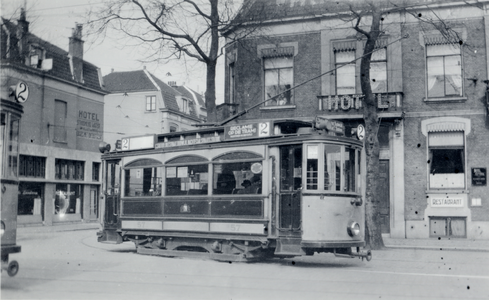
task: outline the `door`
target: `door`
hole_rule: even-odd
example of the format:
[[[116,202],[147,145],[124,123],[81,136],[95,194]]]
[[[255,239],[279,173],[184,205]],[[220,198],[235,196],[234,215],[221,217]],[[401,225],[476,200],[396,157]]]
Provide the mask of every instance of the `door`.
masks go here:
[[[381,231],[383,233],[390,233],[390,205],[389,170],[389,160],[379,160],[379,187],[378,192],[380,204]]]
[[[302,145],[291,145],[289,146],[282,146],[280,149],[280,184],[279,213],[279,227],[282,233],[300,231],[301,225],[301,193],[300,195],[302,180]]]
[[[99,187],[94,185],[93,184],[90,188],[90,220],[97,220],[99,216],[98,211],[99,203],[99,199],[98,194],[99,196]]]
[[[105,179],[105,195],[106,199],[105,204],[104,221],[105,225],[116,225],[118,221],[120,192],[121,174],[120,160],[115,161],[107,161],[105,170],[106,174]]]

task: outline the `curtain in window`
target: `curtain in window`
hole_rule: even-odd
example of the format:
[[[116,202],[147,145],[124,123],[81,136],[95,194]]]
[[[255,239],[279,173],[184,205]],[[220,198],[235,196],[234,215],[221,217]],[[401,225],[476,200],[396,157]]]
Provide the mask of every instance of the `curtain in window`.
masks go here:
[[[265,79],[265,99],[269,99],[277,95],[282,94],[271,101],[270,101],[265,105],[283,105],[290,104],[291,100],[291,92],[283,93],[292,87],[293,79],[293,57],[279,57],[277,58],[268,58],[264,59]]]
[[[438,45],[427,45],[427,62],[428,84],[428,96],[432,97],[454,95],[462,95],[462,82],[461,63],[460,46],[456,44],[442,44]]]

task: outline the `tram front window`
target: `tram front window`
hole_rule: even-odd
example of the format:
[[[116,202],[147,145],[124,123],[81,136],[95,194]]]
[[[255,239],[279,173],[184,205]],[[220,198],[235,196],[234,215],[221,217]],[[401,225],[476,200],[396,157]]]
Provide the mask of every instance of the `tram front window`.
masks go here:
[[[125,196],[131,197],[132,196],[157,196],[161,195],[161,191],[162,167],[153,167],[151,168],[144,168],[126,169],[124,178],[125,180]]]
[[[324,189],[334,191],[340,191],[341,179],[341,170],[340,172],[341,164],[341,146],[335,145],[324,145]]]

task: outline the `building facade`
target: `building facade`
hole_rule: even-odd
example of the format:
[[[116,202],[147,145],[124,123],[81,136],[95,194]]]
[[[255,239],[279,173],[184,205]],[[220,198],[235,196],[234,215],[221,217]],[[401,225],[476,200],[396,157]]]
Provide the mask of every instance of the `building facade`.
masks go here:
[[[165,83],[144,69],[136,71],[122,72],[113,72],[103,77],[105,88],[111,93],[105,96],[105,142],[113,145],[124,136],[164,133],[194,129],[193,124],[204,122],[206,115],[205,104],[202,96],[194,91],[184,86],[177,86],[175,82]]]
[[[381,22],[382,33],[377,42],[370,69],[371,87],[378,100],[377,105],[379,119],[380,165],[379,179],[383,188],[378,194],[381,205],[382,232],[394,238],[456,238],[489,239],[489,188],[487,184],[489,137],[486,92],[488,76],[488,1],[479,1],[477,7],[461,1],[419,1],[417,7],[413,1],[407,9],[394,9],[382,6],[390,11]],[[239,119],[278,119],[297,118],[311,121],[318,117],[340,120],[345,124],[347,136],[357,136],[359,125],[363,123],[363,98],[360,82],[360,64],[366,37],[354,28],[355,21],[348,6],[338,3],[316,3],[305,1],[276,0],[272,1],[255,0],[242,11],[241,20],[254,20],[226,33],[229,42],[241,32],[249,31],[248,37],[226,48],[226,62],[225,105],[230,107],[229,111],[242,111],[262,102],[258,107],[248,111]],[[359,23],[359,28],[368,31],[369,18],[365,16],[366,23]],[[352,7],[360,10],[366,7]]]
[[[36,225],[53,225],[77,222],[89,222],[98,220],[98,203],[100,191],[101,162],[98,147],[103,138],[103,98],[106,93],[102,88],[100,71],[97,67],[83,60],[82,25],[77,25],[69,39],[69,51],[65,51],[29,32],[29,24],[23,10],[20,19],[14,22],[2,18],[1,31],[1,59],[0,78],[2,99],[8,99],[16,91],[15,87],[23,87],[22,93],[25,97],[24,114],[20,123],[19,144],[19,159],[18,163],[19,181],[18,222],[19,226]]]

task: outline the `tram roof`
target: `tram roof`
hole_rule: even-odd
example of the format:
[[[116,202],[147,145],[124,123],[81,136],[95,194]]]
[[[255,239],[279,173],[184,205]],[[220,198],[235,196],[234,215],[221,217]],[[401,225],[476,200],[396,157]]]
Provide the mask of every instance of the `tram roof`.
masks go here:
[[[347,142],[350,143],[356,140],[344,136],[344,128],[342,123],[337,121],[332,121],[334,126],[318,128],[317,122],[312,121],[288,119],[281,119],[279,120],[256,120],[253,122],[229,124],[225,126],[218,126],[202,128],[186,131],[158,134],[126,137],[122,138],[121,142],[111,154],[123,153],[129,151],[145,150],[164,151],[177,151],[193,149],[215,145],[212,147],[225,147],[228,145],[236,146],[241,144],[246,145],[267,143],[268,144],[298,142],[314,139],[318,137],[322,140],[329,140],[343,143]],[[343,134],[337,135],[341,130]],[[357,141],[356,144],[360,145],[361,142]],[[106,150],[102,146],[101,150]],[[287,138],[286,142],[283,138]]]

